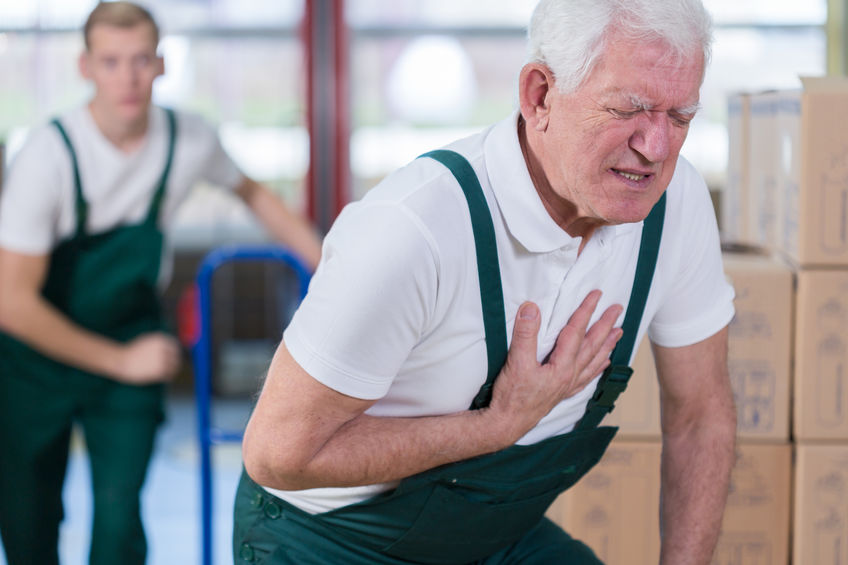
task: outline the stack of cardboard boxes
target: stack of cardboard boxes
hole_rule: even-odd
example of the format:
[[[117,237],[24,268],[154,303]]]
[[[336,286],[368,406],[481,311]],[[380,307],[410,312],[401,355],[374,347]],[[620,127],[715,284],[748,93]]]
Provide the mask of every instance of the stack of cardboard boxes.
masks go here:
[[[848,563],[848,79],[803,79],[802,90],[733,95],[729,102],[729,142],[728,178],[722,201],[722,237],[726,243],[750,249],[747,253],[725,251],[725,269],[736,290],[736,315],[730,326],[729,369],[737,407],[738,425],[737,459],[714,565],[834,565]],[[643,343],[636,356],[630,385],[604,423],[621,426],[619,435],[598,467],[555,503],[548,515],[591,546],[607,565],[657,564],[659,553],[659,471],[661,444],[658,391],[649,344]]]

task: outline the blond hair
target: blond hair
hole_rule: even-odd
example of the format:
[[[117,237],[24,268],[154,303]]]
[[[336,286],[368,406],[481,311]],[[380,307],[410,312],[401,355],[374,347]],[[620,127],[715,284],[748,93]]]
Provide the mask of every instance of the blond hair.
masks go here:
[[[90,49],[90,35],[93,28],[98,25],[106,25],[124,28],[129,28],[145,24],[150,26],[153,35],[154,45],[158,45],[159,39],[159,28],[150,12],[140,5],[126,1],[112,1],[106,2],[100,1],[89,15],[84,26],[83,31],[86,49]]]

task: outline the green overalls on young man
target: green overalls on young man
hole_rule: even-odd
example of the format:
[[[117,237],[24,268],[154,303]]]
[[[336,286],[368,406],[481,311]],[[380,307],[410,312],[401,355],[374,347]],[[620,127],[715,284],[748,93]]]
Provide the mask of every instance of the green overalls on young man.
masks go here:
[[[611,356],[611,365],[605,372],[583,418],[571,432],[531,445],[516,445],[499,452],[443,466],[404,479],[396,489],[364,501],[313,516],[263,490],[243,472],[235,502],[234,555],[236,564],[257,563],[264,565],[328,565],[479,564],[600,565],[600,561],[586,545],[569,537],[543,515],[558,495],[575,483],[599,461],[618,428],[597,426],[624,388],[632,371],[628,366],[655,266],[665,211],[664,194],[644,223],[636,275],[623,326],[624,333]],[[459,182],[469,206],[475,241],[488,360],[488,378],[472,404],[473,410],[488,405],[493,384],[507,356],[506,327],[496,245],[491,217],[479,181],[467,161],[457,153],[441,150],[425,154],[447,165]]]
[[[0,532],[9,565],[57,565],[58,528],[63,515],[61,492],[68,456],[72,423],[81,424],[91,464],[94,506],[90,561],[91,565],[139,565],[145,562],[146,542],[141,521],[139,496],[152,452],[155,433],[164,416],[162,384],[131,386],[52,360],[6,334],[0,333]],[[133,225],[121,225],[100,234],[86,233],[88,205],[84,198],[75,151],[68,136],[58,120],[53,120],[70,152],[75,183],[76,229],[74,235],[59,243],[52,252],[42,296],[78,326],[124,343],[143,333],[164,329],[157,286],[163,249],[163,237],[158,222],[173,156],[176,126],[173,112],[168,111],[169,138],[166,164],[143,222]]]

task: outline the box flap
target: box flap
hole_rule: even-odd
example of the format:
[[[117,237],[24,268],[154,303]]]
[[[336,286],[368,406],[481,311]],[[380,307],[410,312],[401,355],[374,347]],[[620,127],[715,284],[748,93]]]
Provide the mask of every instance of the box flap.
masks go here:
[[[802,77],[800,79],[805,91],[826,92],[835,92],[848,90],[848,77],[840,76]]]

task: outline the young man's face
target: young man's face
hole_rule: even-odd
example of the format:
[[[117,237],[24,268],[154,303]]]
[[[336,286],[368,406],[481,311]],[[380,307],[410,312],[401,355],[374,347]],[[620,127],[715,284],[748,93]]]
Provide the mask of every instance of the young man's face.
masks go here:
[[[605,224],[637,222],[645,218],[667,187],[674,172],[679,153],[698,105],[704,62],[702,53],[696,50],[686,61],[676,62],[664,57],[667,48],[661,43],[636,43],[620,39],[612,35],[601,60],[577,90],[568,94],[553,92],[549,98],[552,105],[549,124],[545,135],[542,165],[555,199],[563,199],[576,207],[578,215]]]
[[[102,114],[127,126],[145,118],[151,102],[153,81],[164,72],[163,59],[157,56],[154,34],[150,26],[142,23],[131,27],[119,27],[103,24],[94,26],[89,32],[89,49],[80,56],[80,68],[82,75],[94,83],[95,89],[93,103]]]

